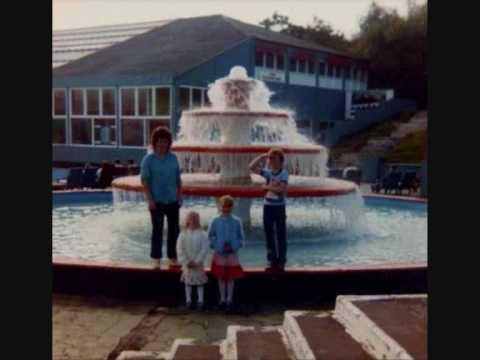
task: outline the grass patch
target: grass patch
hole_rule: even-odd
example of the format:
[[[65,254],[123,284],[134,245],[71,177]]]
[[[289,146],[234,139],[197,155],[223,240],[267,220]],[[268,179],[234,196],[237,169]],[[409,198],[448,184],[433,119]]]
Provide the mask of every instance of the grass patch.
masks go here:
[[[395,147],[386,157],[386,161],[390,162],[409,163],[418,163],[424,160],[426,156],[428,143],[428,139],[427,130],[423,130],[411,134],[401,139],[399,143]]]

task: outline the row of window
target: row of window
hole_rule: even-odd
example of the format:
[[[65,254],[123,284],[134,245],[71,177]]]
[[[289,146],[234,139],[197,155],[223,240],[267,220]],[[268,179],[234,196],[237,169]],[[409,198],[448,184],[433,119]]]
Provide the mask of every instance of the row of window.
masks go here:
[[[143,147],[148,145],[151,132],[156,126],[170,126],[170,89],[165,87],[130,87],[120,89],[119,122],[121,129],[117,132],[117,113],[115,89],[111,88],[79,88],[70,90],[70,108],[67,112],[67,93],[65,89],[53,89],[52,116],[53,144],[65,144],[99,146],[117,146],[117,137],[121,146]],[[180,87],[180,110],[188,110],[209,104],[207,90],[203,88],[187,87]],[[70,134],[70,139],[67,139],[67,113],[69,114]]]
[[[348,66],[338,66],[322,62],[318,62],[318,75],[337,78],[341,78],[345,75],[346,80],[351,78],[366,82],[367,72],[363,70],[354,67],[352,72],[352,68]],[[284,55],[256,51],[256,66],[277,70],[284,70]],[[289,71],[294,72],[310,74],[315,74],[316,72],[314,61],[306,59],[299,59],[295,57],[290,57],[289,66]]]

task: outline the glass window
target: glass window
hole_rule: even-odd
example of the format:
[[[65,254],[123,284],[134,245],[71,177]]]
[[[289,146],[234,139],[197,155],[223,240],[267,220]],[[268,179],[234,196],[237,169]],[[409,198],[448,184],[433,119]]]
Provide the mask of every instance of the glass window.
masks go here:
[[[103,89],[102,92],[103,113],[103,115],[114,115],[116,114],[115,103],[115,97],[114,90],[112,89]]]
[[[66,100],[65,91],[63,90],[54,90],[54,95],[53,99],[54,103],[54,115],[58,115],[63,116],[61,115],[66,115]]]
[[[293,57],[291,57],[290,60],[290,71],[292,72],[296,72],[297,70],[297,59]]]
[[[135,114],[135,89],[121,89],[121,99],[122,115],[129,116],[134,116]]]
[[[361,81],[363,77],[363,73],[361,69],[358,69],[358,74],[357,78],[360,82]]]
[[[139,88],[138,91],[138,114],[141,116],[152,116],[153,114],[153,89],[149,88]]]
[[[306,60],[302,59],[300,59],[299,62],[299,70],[297,70],[301,73],[305,73],[306,71]]]
[[[170,114],[170,92],[169,88],[156,88],[155,91],[156,110],[156,114],[157,116],[168,115]]]
[[[190,89],[188,88],[180,88],[180,108],[183,112],[183,110],[188,110],[190,107]]]
[[[326,72],[326,64],[323,62],[319,62],[318,65],[318,71],[320,75],[324,76]]]
[[[347,66],[344,71],[345,71],[345,77],[346,79],[350,79],[351,77],[351,68]]]
[[[208,96],[208,90],[206,90],[208,89],[204,90],[204,106],[211,106],[211,104],[210,100]]]
[[[99,115],[99,93],[98,89],[88,89],[86,90],[87,100],[87,114],[90,115]]]
[[[84,119],[72,118],[71,122],[72,128],[72,144],[92,145],[92,119]]]
[[[202,101],[202,89],[192,89],[192,108],[201,107]]]
[[[336,74],[335,72],[336,78],[341,78],[343,74],[343,68],[339,67],[336,67]]]
[[[162,126],[169,128],[170,128],[169,120],[165,119],[153,119],[151,120],[147,120],[148,125],[147,126],[147,138],[149,142],[150,140],[151,135],[155,128]]]
[[[122,119],[122,145],[127,146],[137,146],[144,147],[144,137],[143,139],[144,131],[144,121],[139,119]]]
[[[266,53],[266,67],[272,69],[274,68],[274,55],[271,53]]]
[[[308,63],[308,73],[313,74],[315,74],[315,68],[314,63],[315,62],[311,61],[306,62]]]
[[[329,78],[330,77],[333,77],[334,75],[334,69],[335,67],[331,64],[329,64],[327,69],[328,73]]]
[[[328,129],[329,123],[327,122],[320,122],[319,125],[319,130],[324,130]]]
[[[257,51],[256,52],[255,63],[257,67],[262,67],[264,66],[263,61],[263,52]]]
[[[284,70],[284,56],[282,55],[278,55],[276,56],[277,60],[277,69],[280,70]]]
[[[66,142],[66,120],[64,119],[52,119],[52,143],[57,144],[65,144]]]
[[[116,132],[115,119],[94,119],[94,139],[95,145],[116,145]]]
[[[72,101],[72,107],[71,111],[73,115],[84,115],[84,105],[83,90],[79,89],[73,89],[71,93]]]

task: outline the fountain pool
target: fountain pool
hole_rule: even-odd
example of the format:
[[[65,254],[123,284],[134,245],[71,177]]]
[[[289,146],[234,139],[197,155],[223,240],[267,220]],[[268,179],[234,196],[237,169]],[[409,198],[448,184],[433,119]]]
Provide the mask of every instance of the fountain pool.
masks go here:
[[[290,199],[287,210],[288,234],[288,268],[302,268],[316,266],[342,266],[373,265],[401,263],[427,263],[427,205],[422,202],[398,200],[364,196],[363,221],[352,227],[346,227],[342,221],[336,222],[340,218],[331,213],[331,198],[315,199]],[[128,202],[114,203],[111,192],[81,192],[77,193],[54,193],[53,198],[52,224],[53,256],[95,261],[104,261],[118,263],[151,264],[148,255],[150,244],[150,225],[145,203],[139,202]],[[266,263],[264,237],[261,222],[261,199],[256,199],[251,204],[252,224],[246,234],[247,240],[244,247],[239,254],[243,265],[253,267],[263,267]],[[207,197],[186,198],[184,208],[199,210],[204,220],[212,216],[215,210],[211,205],[211,199]]]

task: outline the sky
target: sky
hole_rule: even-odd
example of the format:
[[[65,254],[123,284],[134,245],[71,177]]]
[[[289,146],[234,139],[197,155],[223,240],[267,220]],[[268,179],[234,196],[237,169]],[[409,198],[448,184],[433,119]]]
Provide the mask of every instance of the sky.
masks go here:
[[[141,22],[220,14],[238,19],[245,22],[258,25],[260,21],[271,16],[276,11],[280,14],[289,16],[290,22],[299,25],[306,25],[312,23],[313,17],[316,16],[328,23],[335,29],[344,33],[347,37],[351,37],[358,29],[360,18],[365,15],[372,0],[53,0],[53,30],[105,25]],[[378,5],[396,9],[402,15],[406,14],[408,0],[375,0]],[[416,3],[425,3],[426,0],[410,0]]]

